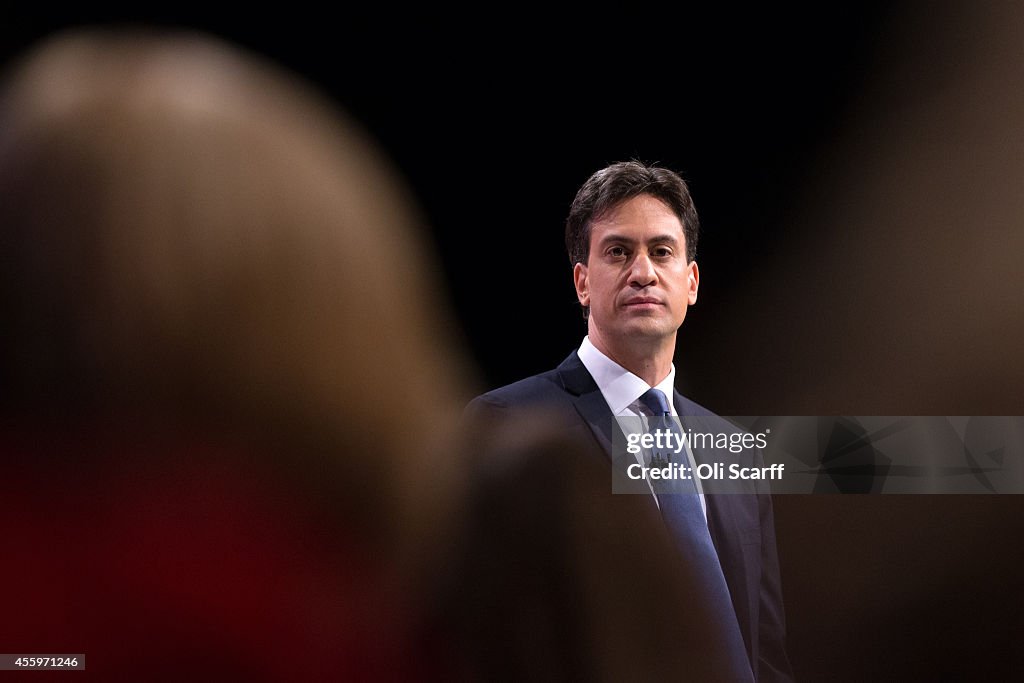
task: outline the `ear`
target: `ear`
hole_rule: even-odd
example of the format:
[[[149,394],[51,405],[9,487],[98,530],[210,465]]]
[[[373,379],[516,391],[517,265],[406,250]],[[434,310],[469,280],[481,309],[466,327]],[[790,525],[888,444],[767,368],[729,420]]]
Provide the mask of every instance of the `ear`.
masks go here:
[[[690,305],[695,305],[697,298],[699,283],[699,270],[696,261],[691,261],[687,267],[688,273],[688,281],[687,285],[688,303]]]
[[[587,266],[581,263],[576,263],[573,270],[574,282],[579,302],[582,306],[589,306],[590,297],[588,275],[588,271]]]

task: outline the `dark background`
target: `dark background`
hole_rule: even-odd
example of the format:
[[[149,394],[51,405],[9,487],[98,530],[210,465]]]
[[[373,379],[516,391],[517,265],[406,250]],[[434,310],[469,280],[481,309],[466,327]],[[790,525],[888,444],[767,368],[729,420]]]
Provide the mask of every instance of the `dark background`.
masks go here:
[[[276,12],[227,18],[159,12],[61,17],[10,17],[1,57],[7,58],[58,27],[112,20],[198,28],[229,39],[290,68],[316,84],[363,125],[394,163],[420,204],[463,338],[478,368],[481,391],[551,368],[579,343],[583,332],[561,234],[568,205],[585,177],[607,163],[630,158],[660,162],[686,176],[702,219],[700,301],[687,317],[676,357],[680,389],[720,414],[1022,415],[1020,243],[1020,191],[1024,106],[1011,93],[1021,90],[1020,13],[957,3],[900,3],[807,8],[700,4],[665,12],[617,7],[597,15],[593,7],[575,14],[500,8],[484,13],[365,11],[332,20],[320,15]],[[1014,680],[1023,673],[1011,654],[1024,632],[1021,543],[1024,508],[1019,496],[778,496],[775,506],[794,666],[801,680]],[[379,254],[381,278],[387,276],[387,254]]]
[[[889,20],[888,11],[860,3],[852,7],[823,10],[697,6],[677,15],[645,15],[621,8],[596,17],[589,12],[571,20],[509,11],[489,15],[358,13],[338,21],[315,15],[219,18],[154,12],[130,16],[137,22],[201,28],[232,40],[289,67],[322,87],[369,130],[411,185],[435,236],[447,286],[485,386],[495,386],[552,367],[577,345],[585,329],[577,309],[562,238],[563,221],[575,191],[591,172],[610,162],[632,158],[661,163],[682,173],[689,180],[705,230],[700,246],[702,273],[701,307],[690,316],[685,339],[695,350],[713,350],[719,297],[731,287],[744,287],[743,274],[757,259],[769,258],[816,155],[861,87],[877,36]],[[125,20],[125,13],[51,19],[17,18],[8,54],[56,27],[100,19]],[[717,384],[714,370],[685,366],[697,394]],[[705,364],[715,355],[700,353]]]

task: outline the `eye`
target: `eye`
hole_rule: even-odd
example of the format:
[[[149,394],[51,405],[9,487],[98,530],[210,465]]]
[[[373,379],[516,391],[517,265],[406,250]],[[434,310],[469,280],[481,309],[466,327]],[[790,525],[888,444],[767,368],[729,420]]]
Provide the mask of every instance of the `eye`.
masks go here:
[[[626,250],[621,246],[612,246],[606,251],[607,255],[613,258],[622,258],[626,256]]]
[[[671,257],[673,253],[671,248],[664,246],[658,246],[653,249],[652,252],[655,257],[664,258]]]

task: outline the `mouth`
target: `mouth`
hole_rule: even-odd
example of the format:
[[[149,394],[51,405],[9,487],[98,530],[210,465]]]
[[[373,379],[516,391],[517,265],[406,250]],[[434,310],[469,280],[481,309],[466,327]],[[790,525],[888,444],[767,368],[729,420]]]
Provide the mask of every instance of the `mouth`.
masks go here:
[[[647,297],[641,297],[628,300],[623,304],[624,308],[636,310],[639,309],[651,309],[662,306],[662,302],[656,299]]]

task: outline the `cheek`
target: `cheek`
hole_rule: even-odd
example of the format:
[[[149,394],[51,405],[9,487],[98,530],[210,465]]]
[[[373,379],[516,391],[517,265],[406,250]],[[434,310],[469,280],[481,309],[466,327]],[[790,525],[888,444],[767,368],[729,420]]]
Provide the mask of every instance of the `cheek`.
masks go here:
[[[604,291],[605,287],[603,280],[599,275],[591,271],[586,281],[587,290],[593,295]]]
[[[610,307],[613,303],[616,290],[608,281],[603,281],[597,284],[594,290],[595,296],[598,297],[602,304]]]

